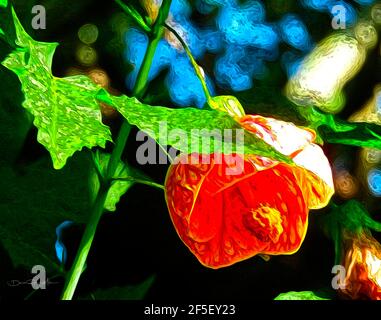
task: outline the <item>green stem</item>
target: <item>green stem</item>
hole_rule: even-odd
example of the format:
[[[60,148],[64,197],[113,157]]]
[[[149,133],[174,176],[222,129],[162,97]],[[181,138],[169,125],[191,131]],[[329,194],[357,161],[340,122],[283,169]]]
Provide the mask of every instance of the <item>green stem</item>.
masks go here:
[[[137,183],[142,184],[153,187],[164,190],[164,186],[160,184],[156,183],[152,181],[140,179],[137,179],[132,177],[130,178],[116,178],[112,180],[117,181],[129,181]]]
[[[196,74],[200,81],[205,95],[208,103],[209,105],[211,100],[211,95],[207,87],[207,85],[204,77],[201,72],[201,68],[197,63],[194,58],[188,46],[182,38],[177,32],[176,30],[167,24],[163,25],[176,37],[183,47],[194,69]]]
[[[90,153],[94,167],[98,177],[99,181],[104,181],[104,177],[98,160],[99,160],[98,154],[98,150],[95,151],[97,152],[90,152]]]
[[[71,269],[67,275],[61,300],[70,300],[72,299],[82,272],[95,235],[96,229],[104,210],[104,206],[108,191],[111,185],[111,182],[119,163],[126,144],[131,127],[127,121],[124,121],[119,132],[110,160],[107,167],[105,181],[101,184],[94,203],[89,220],[79,246],[79,248]],[[150,38],[151,40],[149,44],[142,63],[133,92],[133,95],[138,98],[142,97],[148,78],[149,72],[156,49],[164,29],[163,25],[169,13],[170,6],[172,0],[163,0],[158,16],[152,28]]]
[[[136,23],[144,30],[148,33],[152,32],[151,31],[151,28],[147,25],[143,19],[137,11],[124,3],[120,0],[115,0],[115,1],[122,9],[124,11],[135,20]]]
[[[152,32],[150,35],[150,42],[147,49],[143,60],[148,62],[143,64],[138,75],[136,84],[135,89],[136,92],[143,93],[146,87],[147,81],[142,81],[142,79],[147,79],[152,63],[155,52],[158,44],[164,32],[164,28],[165,22],[168,16],[172,0],[164,0],[158,14],[158,16],[152,28]]]
[[[66,280],[61,300],[71,300],[73,296],[84,267],[89,252],[94,238],[97,226],[103,213],[104,204],[106,199],[108,189],[108,185],[102,185],[97,195],[97,197],[94,203],[92,213],[88,222],[80,244],[78,252],[72,267],[67,275],[67,282]]]

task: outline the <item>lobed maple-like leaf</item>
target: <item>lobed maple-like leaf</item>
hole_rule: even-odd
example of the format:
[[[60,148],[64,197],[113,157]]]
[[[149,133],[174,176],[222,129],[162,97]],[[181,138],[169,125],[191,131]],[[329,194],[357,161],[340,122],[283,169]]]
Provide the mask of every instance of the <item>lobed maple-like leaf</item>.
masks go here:
[[[283,155],[270,145],[250,132],[243,130],[242,126],[238,123],[227,113],[215,110],[207,109],[186,108],[174,109],[166,107],[146,105],[140,102],[135,98],[131,98],[126,96],[111,96],[104,90],[99,92],[97,98],[118,110],[126,119],[130,124],[135,125],[141,130],[147,133],[160,144],[170,145],[184,153],[217,153],[232,153],[232,152],[258,155],[287,163],[293,163],[289,157]],[[231,131],[224,134],[226,129]]]
[[[12,13],[16,31],[16,44],[18,48],[8,55],[2,64],[17,75],[21,83],[25,99],[22,106],[34,116],[34,124],[38,129],[37,139],[49,151],[53,161],[54,168],[61,169],[71,155],[84,147],[105,146],[106,141],[111,141],[111,134],[109,128],[102,123],[100,108],[95,97],[100,88],[85,76],[77,76],[62,78],[58,78],[53,75],[51,70],[53,55],[58,44],[35,41],[24,30],[13,9]]]

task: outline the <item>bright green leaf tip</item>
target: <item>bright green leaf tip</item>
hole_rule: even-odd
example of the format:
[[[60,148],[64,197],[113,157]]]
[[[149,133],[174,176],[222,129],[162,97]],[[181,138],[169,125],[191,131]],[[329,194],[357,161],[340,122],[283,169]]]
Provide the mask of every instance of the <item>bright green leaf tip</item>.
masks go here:
[[[244,116],[245,112],[241,104],[237,98],[233,96],[215,96],[217,97],[212,97],[209,102],[211,107],[212,108],[219,111],[224,112],[225,112],[234,118],[235,117],[239,118]]]
[[[340,119],[337,116],[320,111],[313,107],[306,108],[298,108],[301,115],[307,120],[309,124],[308,126],[316,131],[320,140],[330,143],[350,145],[358,147],[365,147],[379,149],[381,150],[381,126],[375,123],[359,122],[351,122]]]
[[[52,62],[57,43],[46,43],[33,40],[25,31],[12,7],[12,12],[16,33],[15,43],[19,48],[10,53],[2,64],[17,75],[21,83],[25,99],[22,106],[34,116],[34,124],[38,129],[37,139],[49,152],[53,161],[54,169],[60,169],[65,165],[68,158],[84,147],[90,148],[97,146],[104,148],[107,141],[112,141],[110,129],[103,124],[99,105],[95,97],[100,88],[87,77],[83,75],[63,78],[54,77],[51,70]]]
[[[299,292],[293,291],[289,291],[291,292],[283,293],[279,294],[274,300],[330,300],[325,298],[324,298],[317,296],[314,292],[310,291],[303,291]]]
[[[8,1],[6,0],[0,0],[0,7],[7,7],[8,3]],[[0,37],[2,36],[6,36],[5,35],[4,31],[0,28]]]

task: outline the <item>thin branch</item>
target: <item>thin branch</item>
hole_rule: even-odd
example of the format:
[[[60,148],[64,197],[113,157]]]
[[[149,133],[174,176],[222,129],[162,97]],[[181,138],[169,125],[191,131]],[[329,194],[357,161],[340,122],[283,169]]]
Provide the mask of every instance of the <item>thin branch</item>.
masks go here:
[[[163,185],[156,183],[152,181],[145,180],[139,179],[137,179],[133,177],[128,177],[126,178],[115,178],[111,180],[116,181],[125,181],[137,183],[146,185],[157,188],[163,190],[165,189]]]
[[[101,170],[100,165],[96,157],[98,154],[98,150],[94,153],[95,152],[91,152],[91,154],[93,165],[97,174],[99,180],[102,184],[104,181],[104,177],[102,173],[102,168]]]
[[[169,159],[171,164],[175,161],[174,160],[168,152],[166,148],[164,148],[164,146],[157,142],[157,143],[160,148],[166,155],[168,159]]]
[[[200,81],[203,88],[204,93],[206,97],[208,104],[210,104],[211,99],[211,95],[207,87],[207,85],[204,77],[201,72],[201,68],[197,63],[194,58],[188,46],[175,29],[165,23],[164,26],[176,37],[183,47],[194,69],[196,74]]]
[[[137,24],[144,30],[149,33],[152,31],[150,27],[146,24],[144,20],[136,10],[128,5],[124,3],[120,0],[115,0],[115,1],[121,8],[124,12],[134,19]]]

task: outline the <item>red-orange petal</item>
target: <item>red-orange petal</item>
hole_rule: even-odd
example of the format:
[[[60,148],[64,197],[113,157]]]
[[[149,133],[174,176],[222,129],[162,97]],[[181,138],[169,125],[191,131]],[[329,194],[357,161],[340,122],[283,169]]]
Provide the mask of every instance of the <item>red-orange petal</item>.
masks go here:
[[[179,163],[171,166],[168,172],[165,185],[166,189],[166,198],[170,214],[178,235],[203,265],[213,268],[220,268],[251,257],[259,253],[272,254],[287,254],[295,252],[301,244],[306,233],[308,209],[291,166],[284,164],[279,164],[269,169],[258,171],[253,161],[246,159],[244,163],[244,169],[239,175],[225,175],[226,170],[234,155],[226,155],[222,157],[225,161],[216,164],[214,153],[208,165],[199,165]],[[188,160],[199,155],[188,155]]]

